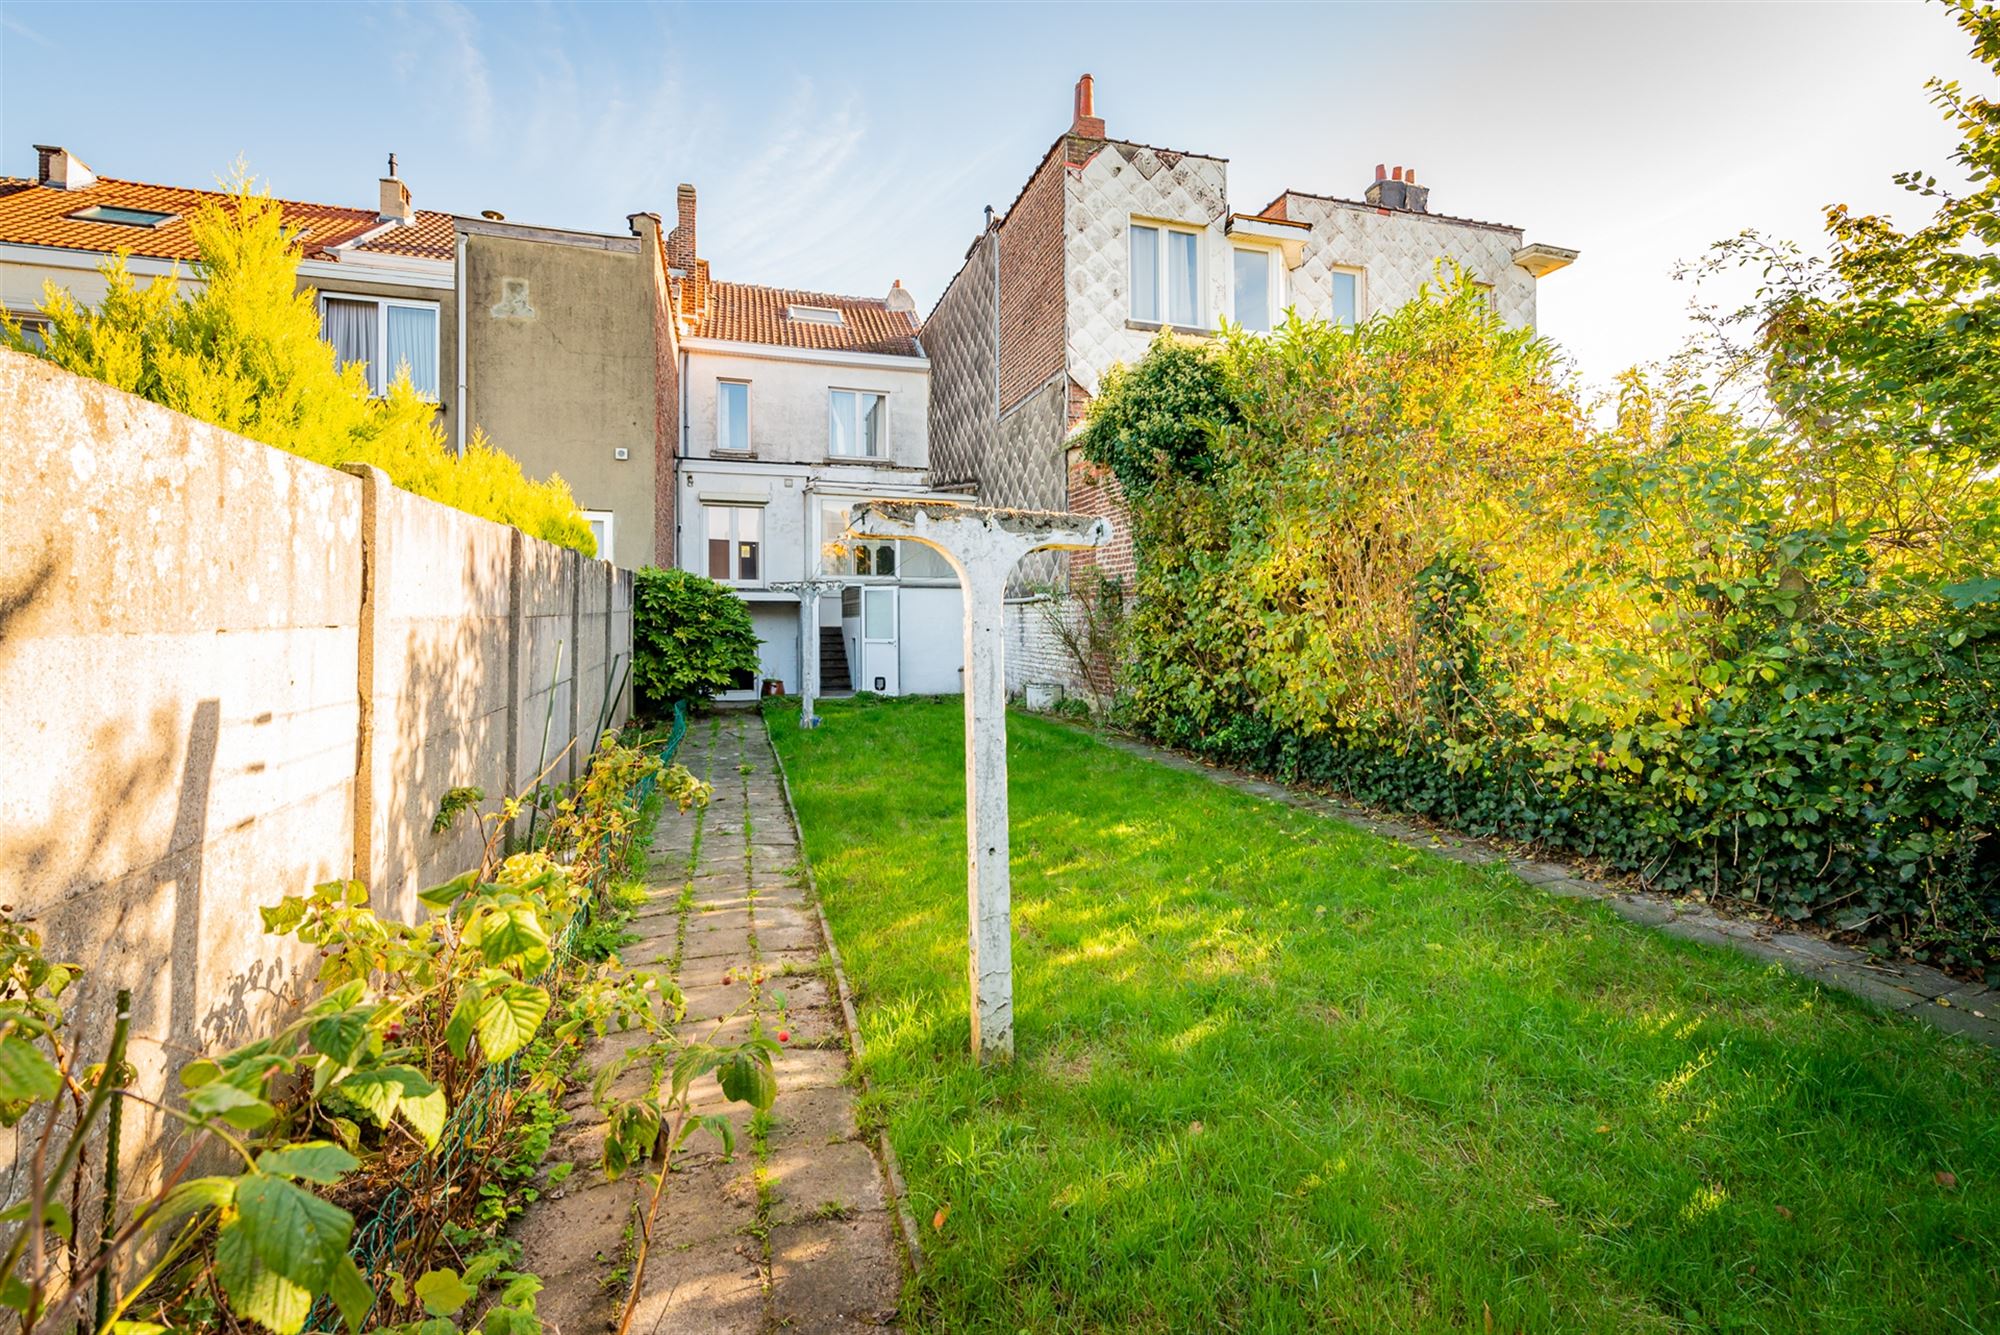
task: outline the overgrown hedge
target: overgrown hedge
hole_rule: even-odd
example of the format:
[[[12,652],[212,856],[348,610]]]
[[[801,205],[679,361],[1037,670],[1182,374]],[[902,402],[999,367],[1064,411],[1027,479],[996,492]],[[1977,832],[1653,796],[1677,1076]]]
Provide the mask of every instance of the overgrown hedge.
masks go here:
[[[759,642],[746,603],[729,587],[686,570],[646,567],[637,572],[635,584],[635,678],[642,696],[653,709],[669,708],[675,701],[701,701],[731,688],[740,676],[757,671]]]
[[[1732,898],[1870,936],[1916,955],[1994,972],[2000,960],[2000,582],[2000,497],[1974,462],[1829,450],[1751,427],[1691,386],[1628,380],[1616,425],[1595,430],[1565,393],[1549,348],[1495,321],[1475,287],[1447,280],[1440,289],[1356,331],[1296,322],[1269,338],[1234,336],[1202,347],[1163,339],[1141,365],[1108,381],[1081,439],[1087,455],[1116,469],[1131,507],[1140,565],[1123,650],[1126,719],[1169,744],[1485,834],[1531,839],[1595,858],[1665,889]]]

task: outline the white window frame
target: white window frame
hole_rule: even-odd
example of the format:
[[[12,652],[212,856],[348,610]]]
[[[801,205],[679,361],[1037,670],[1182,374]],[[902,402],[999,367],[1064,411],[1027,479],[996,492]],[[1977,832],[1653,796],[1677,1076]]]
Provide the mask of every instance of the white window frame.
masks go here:
[[[1329,279],[1329,305],[1327,311],[1327,320],[1333,322],[1331,275],[1338,273],[1351,274],[1355,279],[1355,314],[1353,327],[1357,328],[1368,320],[1368,301],[1367,272],[1364,266],[1344,264],[1328,265]]]
[[[718,377],[716,395],[716,426],[715,451],[720,454],[741,456],[754,453],[754,410],[751,402],[750,381],[739,377]],[[728,435],[724,418],[724,386],[741,385],[744,391],[744,448],[739,450],[727,444]]]
[[[1135,323],[1193,330],[1206,330],[1207,247],[1204,243],[1205,230],[1197,225],[1138,216],[1128,219],[1126,246],[1128,301],[1128,318]],[[1195,237],[1195,309],[1187,323],[1170,319],[1170,302],[1168,284],[1171,266],[1167,236],[1176,233]],[[1161,235],[1157,251],[1156,293],[1159,297],[1159,311],[1153,316],[1141,315],[1134,309],[1137,289],[1136,276],[1132,271],[1133,259],[1132,230],[1141,228],[1154,230]]]
[[[441,388],[442,333],[443,331],[440,302],[384,297],[368,294],[321,290],[318,294],[318,308],[324,332],[326,304],[328,300],[375,305],[377,309],[376,356],[367,369],[371,397],[385,398],[393,370],[384,366],[388,337],[388,310],[393,307],[424,310],[431,314],[437,327],[437,336],[433,339],[439,365],[432,366],[432,382]],[[432,402],[441,401],[438,394],[420,395]]]
[[[1235,265],[1237,252],[1262,254],[1267,266],[1267,289],[1269,309],[1266,314],[1267,326],[1264,332],[1275,331],[1282,319],[1286,304],[1282,287],[1284,281],[1285,269],[1282,263],[1283,252],[1281,247],[1251,244],[1231,240],[1229,296],[1231,320],[1239,325],[1245,323],[1237,305]]]
[[[827,455],[828,459],[885,460],[891,457],[889,391],[835,385],[828,388],[828,424]],[[876,453],[847,453],[835,452],[833,426],[836,398],[840,393],[854,396],[854,408],[850,422],[853,439],[858,448],[863,442],[860,427],[862,417],[861,400],[862,396],[873,396],[881,400],[881,435]]]
[[[763,587],[768,581],[769,536],[767,532],[763,505],[705,499],[699,501],[701,516],[698,572],[727,586],[755,588]],[[709,522],[710,511],[730,512],[729,535],[729,574],[727,578],[719,578],[711,574],[709,546],[710,539]],[[742,579],[740,546],[744,541],[739,521],[744,512],[757,514],[758,518],[756,539],[758,572],[754,579]]]
[[[612,548],[615,532],[615,516],[613,511],[587,509],[582,512],[588,524],[601,521],[603,528],[603,535],[599,543],[597,558],[606,561],[612,561]]]

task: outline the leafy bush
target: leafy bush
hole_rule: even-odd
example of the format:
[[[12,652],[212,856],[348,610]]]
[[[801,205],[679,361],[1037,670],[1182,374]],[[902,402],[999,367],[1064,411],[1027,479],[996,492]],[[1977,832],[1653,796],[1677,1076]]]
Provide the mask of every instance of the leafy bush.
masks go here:
[[[1164,423],[1154,443],[1142,416],[1103,402],[1096,421],[1143,421],[1119,439],[1125,459],[1150,460],[1143,487],[1128,488],[1139,564],[1124,676],[1135,723],[1172,744],[1492,834],[1567,846],[1666,888],[1735,898],[1793,917],[1883,935],[1914,954],[1991,969],[2000,961],[2000,487],[1970,459],[1857,451],[1751,426],[1684,381],[1627,382],[1614,426],[1593,431],[1564,391],[1549,347],[1501,326],[1473,285],[1450,274],[1419,299],[1354,331],[1294,320],[1268,338],[1234,336],[1204,351],[1161,344],[1106,394],[1143,397],[1189,382],[1186,357],[1210,361],[1234,403],[1229,414],[1207,413],[1206,450],[1190,453],[1185,424]]]
[[[607,734],[584,780],[560,802],[547,846],[501,857],[501,834],[523,799],[478,815],[490,832],[479,865],[419,896],[432,915],[414,925],[377,916],[361,883],[334,881],[261,910],[266,931],[315,947],[321,996],[274,1033],[228,1051],[196,1056],[181,1069],[176,1107],[145,1100],[185,1126],[193,1139],[176,1166],[103,1230],[106,1246],[85,1264],[68,1202],[82,1199],[85,1145],[135,1073],[123,1059],[129,1020],[119,1017],[106,1062],[86,1068],[67,1034],[63,1000],[80,970],[46,960],[31,928],[0,914],[0,1126],[37,1116],[45,1152],[33,1155],[26,1197],[6,1214],[20,1226],[0,1262],[0,1305],[19,1313],[21,1330],[73,1327],[107,1266],[123,1291],[106,1330],[263,1328],[284,1335],[301,1330],[318,1300],[327,1299],[350,1330],[387,1329],[447,1335],[487,1282],[500,1289],[476,1329],[534,1333],[536,1277],[507,1271],[508,1247],[487,1247],[457,1270],[420,1268],[463,1249],[471,1225],[503,1222],[492,1179],[521,1171],[520,1143],[548,1145],[551,1105],[587,1038],[630,1029],[647,1041],[621,1055],[673,1073],[636,1091],[601,1079],[593,1097],[622,1136],[603,1150],[599,1164],[614,1179],[639,1161],[666,1165],[698,1130],[733,1141],[727,1118],[693,1109],[692,1080],[713,1072],[726,1097],[769,1109],[777,1043],[759,1033],[722,1045],[676,1037],[681,994],[666,974],[593,965],[568,952],[576,927],[607,907],[608,883],[642,833],[638,823],[656,791],[684,812],[707,803],[709,788],[685,770]],[[350,1253],[359,1207],[395,1181],[421,1186],[405,1198],[423,1218],[379,1274],[365,1276]],[[467,1099],[492,1101],[462,1123],[475,1148],[453,1143],[447,1124]],[[189,1179],[205,1147],[219,1172]],[[143,1274],[121,1274],[132,1251],[148,1260]]]
[[[732,687],[741,674],[756,672],[758,641],[746,604],[728,587],[687,571],[646,567],[637,572],[635,594],[635,679],[641,692],[660,707],[678,700],[700,700]]]
[[[339,368],[321,332],[314,291],[297,288],[298,238],[284,228],[278,204],[240,179],[225,203],[207,203],[188,220],[202,257],[192,268],[204,285],[189,297],[169,275],[139,287],[119,255],[102,267],[110,290],[96,310],[80,307],[66,290],[47,284],[42,310],[49,320],[39,349],[0,313],[0,342],[244,436],[331,466],[360,461],[381,468],[398,487],[589,555],[595,554],[595,538],[561,477],[535,482],[477,431],[461,457],[450,451],[436,422],[436,406],[413,391],[403,367],[385,399],[371,398],[361,367]]]

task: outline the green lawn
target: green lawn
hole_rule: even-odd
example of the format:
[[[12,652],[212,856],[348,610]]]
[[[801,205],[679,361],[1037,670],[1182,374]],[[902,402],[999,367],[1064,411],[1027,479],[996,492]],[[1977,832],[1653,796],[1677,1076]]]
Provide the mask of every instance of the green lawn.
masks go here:
[[[925,1237],[928,1265],[905,1299],[908,1318],[926,1330],[1286,1330],[2000,1332],[2000,1059],[1733,953],[1693,946],[1626,923],[1599,905],[1547,898],[1502,870],[1465,868],[1118,752],[1071,728],[1016,714],[1011,729],[1017,1060],[982,1070],[967,1058],[962,733],[957,700],[823,705],[825,726],[803,735],[782,710],[772,718],[824,902],[855,986],[874,1090],[863,1111],[890,1129]]]

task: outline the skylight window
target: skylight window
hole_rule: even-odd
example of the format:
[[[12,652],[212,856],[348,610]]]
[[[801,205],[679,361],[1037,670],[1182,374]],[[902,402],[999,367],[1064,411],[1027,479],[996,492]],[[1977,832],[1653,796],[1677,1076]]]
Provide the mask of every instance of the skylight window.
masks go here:
[[[93,205],[66,216],[73,220],[106,223],[137,227],[154,228],[172,219],[174,214],[108,205]]]
[[[818,324],[835,325],[845,324],[843,314],[838,309],[816,306],[794,304],[787,307],[787,317],[792,320]]]

